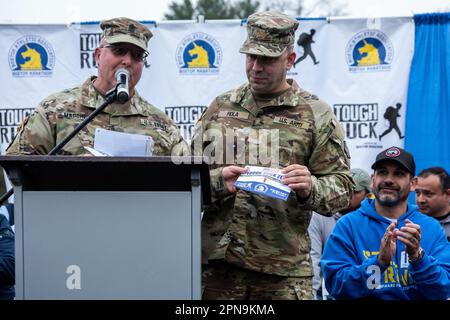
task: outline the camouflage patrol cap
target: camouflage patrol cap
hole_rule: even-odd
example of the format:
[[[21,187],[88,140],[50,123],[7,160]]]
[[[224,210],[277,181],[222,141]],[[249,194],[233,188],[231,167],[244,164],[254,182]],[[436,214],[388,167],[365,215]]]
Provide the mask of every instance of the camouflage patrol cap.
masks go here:
[[[355,182],[355,191],[358,192],[365,189],[370,192],[371,192],[370,183],[371,185],[371,179],[369,175],[365,170],[358,168],[352,168],[350,171],[351,175]]]
[[[101,29],[103,30],[102,37],[104,37],[109,44],[124,42],[133,44],[143,49],[143,50],[147,50],[147,45],[149,40],[152,36],[152,34],[148,28],[142,24],[134,20],[124,17],[120,17],[102,21],[100,25]]]
[[[282,55],[289,46],[293,46],[295,38],[295,32],[298,26],[298,22],[292,17],[277,11],[267,11],[249,15],[247,22],[247,31],[248,35],[246,40],[240,50],[241,53],[271,57],[278,57]]]

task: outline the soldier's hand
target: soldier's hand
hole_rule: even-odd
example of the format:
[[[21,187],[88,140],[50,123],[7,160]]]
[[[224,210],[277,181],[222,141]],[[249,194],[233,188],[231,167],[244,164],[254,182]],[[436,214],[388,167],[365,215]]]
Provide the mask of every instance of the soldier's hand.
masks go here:
[[[225,185],[229,192],[235,193],[237,190],[234,184],[237,179],[241,174],[246,172],[247,170],[248,169],[242,167],[236,166],[227,166],[229,167],[224,167],[222,170],[222,174],[224,181]]]
[[[312,187],[312,183],[311,174],[308,168],[305,166],[297,164],[293,164],[285,168],[281,171],[284,175],[282,182],[290,187],[294,191],[295,191],[300,199],[308,199],[311,193]]]

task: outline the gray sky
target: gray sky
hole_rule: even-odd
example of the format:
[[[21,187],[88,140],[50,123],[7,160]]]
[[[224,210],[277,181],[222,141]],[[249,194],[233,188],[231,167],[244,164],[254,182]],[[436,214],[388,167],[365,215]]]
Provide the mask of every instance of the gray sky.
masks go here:
[[[111,17],[126,16],[138,20],[153,20],[160,21],[168,10],[168,5],[172,0],[127,0],[123,1],[113,0],[65,0],[61,1],[49,0],[1,0],[0,23],[64,23],[84,21],[96,21]],[[339,3],[347,3],[346,10],[350,16],[362,17],[375,16],[409,16],[415,13],[450,11],[450,0],[340,0]]]

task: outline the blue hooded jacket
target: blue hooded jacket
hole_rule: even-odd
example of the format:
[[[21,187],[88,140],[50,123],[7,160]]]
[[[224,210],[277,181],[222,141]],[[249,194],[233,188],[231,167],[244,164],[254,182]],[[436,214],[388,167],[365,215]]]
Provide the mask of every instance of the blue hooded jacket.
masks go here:
[[[14,287],[15,280],[14,277],[14,271],[15,266],[14,257],[14,234],[12,230],[6,217],[0,214],[0,300],[9,300],[13,299],[15,294]]]
[[[415,263],[409,263],[404,244],[400,241],[396,240],[396,252],[389,266],[382,266],[377,259],[381,241],[387,228],[391,221],[377,213],[374,205],[375,200],[366,199],[358,210],[347,214],[338,221],[325,246],[321,262],[326,287],[332,297],[336,299],[356,299],[363,298],[392,299],[447,299],[450,295],[450,244],[447,240],[440,224],[434,219],[420,213],[415,205],[408,205],[407,212],[398,219],[397,229],[406,225],[406,218],[421,226],[421,245],[425,253],[423,259]]]

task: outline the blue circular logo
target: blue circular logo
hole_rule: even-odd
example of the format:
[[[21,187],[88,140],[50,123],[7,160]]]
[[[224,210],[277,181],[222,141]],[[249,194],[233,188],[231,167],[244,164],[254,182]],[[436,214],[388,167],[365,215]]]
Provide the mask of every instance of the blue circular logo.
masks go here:
[[[350,68],[350,71],[369,71],[390,70],[390,65],[393,59],[393,47],[389,38],[382,32],[378,30],[365,30],[358,33],[354,36],[351,39],[348,43],[346,49],[346,57],[347,63]]]
[[[204,33],[198,32],[186,36],[177,47],[176,56],[177,64],[181,74],[218,74],[222,59],[222,50],[216,39],[209,35]]]
[[[55,59],[55,54],[51,45],[42,37],[33,35],[27,35],[14,42],[9,51],[9,63],[14,76],[50,76],[54,67]]]
[[[268,191],[268,187],[266,185],[262,184],[257,184],[255,187],[255,191],[264,193]]]
[[[383,44],[378,39],[374,38],[365,38],[356,44],[353,49],[353,58],[354,62],[352,66],[358,66],[375,65],[386,64],[386,50]]]
[[[183,56],[183,60],[184,64],[181,68],[216,68],[215,63],[216,54],[212,46],[207,42],[202,40],[198,40],[190,43],[184,48]]]

